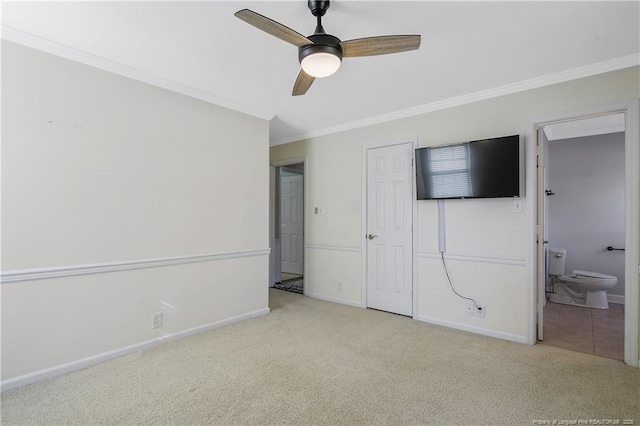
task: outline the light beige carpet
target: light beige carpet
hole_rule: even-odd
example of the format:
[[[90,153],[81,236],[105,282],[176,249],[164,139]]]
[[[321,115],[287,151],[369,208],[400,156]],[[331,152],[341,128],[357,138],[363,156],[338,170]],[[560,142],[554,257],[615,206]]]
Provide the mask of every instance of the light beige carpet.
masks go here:
[[[431,325],[391,314],[339,305],[271,289],[271,314],[152,348],[142,353],[126,356],[87,369],[2,393],[2,424],[30,424],[300,424],[531,424],[537,420],[631,420],[640,425],[640,369],[625,366],[623,362],[541,345],[527,346]]]

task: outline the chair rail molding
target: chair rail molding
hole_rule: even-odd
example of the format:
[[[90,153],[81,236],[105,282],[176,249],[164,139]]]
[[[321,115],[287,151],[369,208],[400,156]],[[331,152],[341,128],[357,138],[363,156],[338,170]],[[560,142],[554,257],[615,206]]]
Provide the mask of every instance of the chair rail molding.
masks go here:
[[[331,250],[338,251],[359,252],[363,251],[361,247],[353,246],[333,245],[327,244],[311,243],[307,243],[305,248],[316,249]]]
[[[5,284],[19,282],[71,276],[104,273],[149,268],[192,263],[213,261],[236,258],[256,256],[269,255],[270,249],[260,249],[181,256],[118,262],[65,266],[3,271],[0,275],[0,283]]]

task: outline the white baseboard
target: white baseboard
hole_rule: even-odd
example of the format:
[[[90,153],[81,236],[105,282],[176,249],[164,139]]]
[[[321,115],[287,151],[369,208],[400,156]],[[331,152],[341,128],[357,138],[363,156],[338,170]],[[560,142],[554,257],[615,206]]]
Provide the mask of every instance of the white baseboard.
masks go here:
[[[527,344],[525,336],[521,336],[505,333],[495,331],[472,326],[465,324],[442,320],[426,316],[420,315],[416,317],[417,320],[432,324],[460,330],[486,336],[519,343]]]
[[[358,302],[354,302],[349,300],[338,298],[312,293],[306,292],[305,295],[312,298],[318,299],[335,303],[342,304],[355,307],[364,308],[366,307]]]
[[[60,365],[37,371],[13,378],[0,382],[0,389],[3,391],[15,388],[64,374],[84,368],[132,353],[139,352],[160,344],[173,341],[199,333],[207,331],[269,313],[269,307],[255,311],[250,312],[218,321],[149,340],[114,350],[95,355]]]
[[[625,303],[625,296],[623,295],[607,294],[607,299],[609,303],[622,304],[624,305]]]
[[[502,333],[490,330],[458,323],[437,319],[425,316],[417,316],[413,319],[432,324],[465,331],[477,334],[501,339],[518,343],[526,344],[526,338],[523,336],[514,335],[506,333]],[[362,308],[367,308],[364,304],[355,302],[348,300],[312,293],[305,293],[306,296],[326,301]]]

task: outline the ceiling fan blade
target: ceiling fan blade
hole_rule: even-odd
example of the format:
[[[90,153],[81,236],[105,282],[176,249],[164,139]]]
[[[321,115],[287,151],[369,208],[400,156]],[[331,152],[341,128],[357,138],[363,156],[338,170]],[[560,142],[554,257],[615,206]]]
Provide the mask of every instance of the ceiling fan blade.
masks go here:
[[[300,72],[295,82],[293,87],[292,96],[297,96],[304,95],[308,90],[312,84],[314,82],[315,78],[305,73],[304,70],[300,70]]]
[[[344,57],[359,57],[389,54],[419,49],[421,39],[421,35],[391,35],[389,36],[382,36],[363,38],[344,41],[340,43],[342,48]]]
[[[304,45],[313,44],[313,42],[306,37],[299,33],[273,20],[248,9],[244,9],[233,14],[240,19],[259,29],[272,35],[286,42],[290,43],[299,47]]]

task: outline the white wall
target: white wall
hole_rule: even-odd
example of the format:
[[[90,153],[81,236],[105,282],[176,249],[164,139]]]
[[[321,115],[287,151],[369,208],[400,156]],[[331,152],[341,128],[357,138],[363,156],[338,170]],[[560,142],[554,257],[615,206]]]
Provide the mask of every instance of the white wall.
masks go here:
[[[12,43],[2,41],[2,259],[3,276],[28,277],[39,270],[46,278],[63,267],[76,272],[89,265],[112,266],[120,262],[131,262],[132,270],[15,282],[2,282],[2,379],[8,384],[61,366],[194,329],[268,311],[268,122]],[[206,261],[140,269],[147,260],[185,258],[210,254]],[[151,313],[164,313],[164,327],[151,330]]]
[[[622,100],[640,96],[636,67],[509,95],[288,144],[271,147],[271,162],[303,157],[308,157],[306,176],[308,183],[306,206],[308,224],[307,285],[311,295],[339,302],[364,306],[364,241],[363,228],[364,212],[358,214],[358,206],[363,206],[363,148],[418,136],[419,146],[442,144],[514,134],[525,135],[527,118]],[[531,214],[523,203],[524,212],[514,213],[510,199],[446,201],[447,254],[451,273],[458,291],[486,305],[486,319],[465,315],[465,301],[456,297],[450,289],[443,272],[438,251],[436,202],[417,201],[417,228],[414,232],[417,242],[417,277],[418,319],[517,341],[526,341],[529,319],[529,303],[526,259],[530,243],[527,237],[527,225]],[[323,214],[312,214],[314,206],[322,206]],[[343,292],[336,290],[336,281],[343,282]]]
[[[625,159],[624,133],[614,133],[602,135],[549,141],[548,159],[549,187],[556,194],[548,197],[549,219],[549,248],[567,248],[565,272],[570,273],[574,268],[609,274],[618,277],[618,284],[606,293],[624,295],[625,282],[624,271],[624,251],[606,251],[607,246],[625,248]]]

